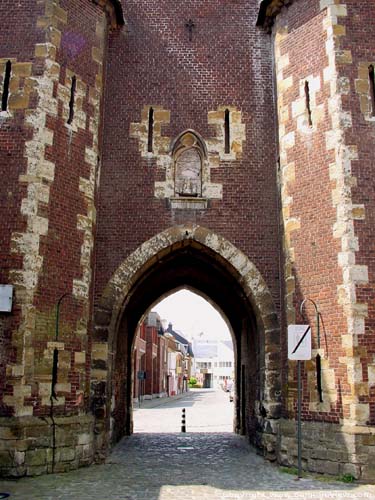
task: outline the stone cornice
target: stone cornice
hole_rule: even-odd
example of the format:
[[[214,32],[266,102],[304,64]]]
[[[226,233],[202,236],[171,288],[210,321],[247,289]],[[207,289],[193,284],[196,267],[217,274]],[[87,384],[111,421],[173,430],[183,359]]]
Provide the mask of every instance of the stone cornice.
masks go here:
[[[292,0],[262,0],[260,3],[258,17],[257,22],[257,26],[262,26],[267,29],[271,28],[273,24],[275,16],[279,13],[282,7],[289,5],[294,1]]]
[[[122,5],[120,0],[91,0],[96,4],[100,5],[106,12],[108,16],[112,28],[117,28],[125,24],[123,13]]]

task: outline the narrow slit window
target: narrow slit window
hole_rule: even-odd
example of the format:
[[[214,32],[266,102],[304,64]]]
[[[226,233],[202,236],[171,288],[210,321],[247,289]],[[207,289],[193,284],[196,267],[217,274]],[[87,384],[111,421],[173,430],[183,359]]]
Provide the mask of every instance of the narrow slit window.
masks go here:
[[[148,152],[153,152],[153,143],[154,123],[154,111],[152,107],[151,107],[149,111],[148,124]]]
[[[225,154],[229,154],[230,152],[230,113],[228,109],[225,112],[224,132],[225,138]]]
[[[67,123],[70,124],[73,122],[74,114],[75,97],[76,87],[76,76],[73,76],[72,78],[71,89],[69,105],[69,114]]]
[[[375,73],[374,66],[370,64],[369,69],[369,75],[370,91],[371,103],[372,107],[371,112],[372,112],[372,116],[375,116]]]
[[[11,61],[8,60],[5,67],[4,80],[3,84],[2,101],[2,105],[1,110],[3,111],[7,111],[9,92],[9,86],[11,74]]]
[[[310,127],[313,125],[312,121],[311,102],[310,93],[309,82],[307,81],[305,81],[305,94],[306,104],[306,108],[308,115],[308,123]]]

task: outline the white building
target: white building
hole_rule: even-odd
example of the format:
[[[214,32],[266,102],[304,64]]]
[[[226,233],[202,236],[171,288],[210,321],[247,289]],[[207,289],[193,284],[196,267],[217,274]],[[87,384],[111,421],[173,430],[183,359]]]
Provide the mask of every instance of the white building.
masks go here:
[[[205,388],[214,388],[225,387],[229,381],[233,381],[234,377],[234,354],[232,341],[216,340],[206,339],[202,333],[198,338],[194,338],[192,342],[195,359],[195,376],[200,384]]]
[[[177,352],[175,351],[168,350],[168,359],[169,381],[169,394],[171,395],[175,395],[178,393],[177,370]]]

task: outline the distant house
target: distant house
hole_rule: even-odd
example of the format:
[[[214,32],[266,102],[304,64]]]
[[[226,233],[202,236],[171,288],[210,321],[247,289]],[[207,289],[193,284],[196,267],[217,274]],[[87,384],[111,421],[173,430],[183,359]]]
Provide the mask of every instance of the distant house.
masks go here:
[[[167,356],[168,350],[168,342],[164,334],[159,315],[155,312],[150,312],[147,316],[145,320],[140,323],[134,344],[133,359],[133,397],[136,399],[151,399],[157,397],[165,397],[168,393],[168,360]]]
[[[172,323],[169,323],[167,330],[165,331],[165,335],[168,336],[170,344],[170,350],[169,354],[170,358],[170,390],[172,395],[187,391],[188,387],[188,381],[191,375],[192,365],[194,356],[192,346],[190,342],[186,338],[182,336],[181,332],[173,330]]]
[[[195,354],[195,368],[194,375],[198,382],[205,388],[216,388],[220,387],[225,388],[231,384],[234,378],[234,357],[233,344],[231,340],[213,340],[205,338],[203,333],[197,338],[193,340],[193,347]]]
[[[159,397],[172,396],[187,391],[188,387],[187,382],[191,375],[193,353],[191,343],[178,332],[174,331],[170,322],[167,330],[164,330],[160,317],[156,312],[152,311],[147,316],[139,325],[133,348],[133,396],[134,400],[150,399]]]

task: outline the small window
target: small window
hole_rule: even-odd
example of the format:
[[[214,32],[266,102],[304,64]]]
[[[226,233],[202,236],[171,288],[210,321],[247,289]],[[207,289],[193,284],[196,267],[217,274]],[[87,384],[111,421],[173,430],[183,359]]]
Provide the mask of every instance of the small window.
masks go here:
[[[149,111],[148,124],[148,152],[153,152],[153,146],[154,118],[154,111],[152,107],[151,107]]]
[[[305,81],[305,94],[306,104],[306,108],[308,115],[308,123],[310,127],[313,125],[312,121],[311,102],[310,93],[309,82],[307,81]]]
[[[369,78],[370,88],[371,108],[371,112],[372,116],[375,116],[375,77],[374,66],[370,64],[369,69]]]
[[[71,88],[69,106],[69,114],[68,118],[67,123],[70,124],[73,122],[74,114],[75,96],[76,88],[76,76],[72,76]]]
[[[224,130],[225,142],[225,154],[229,154],[230,152],[230,113],[228,109],[226,109],[225,112]]]
[[[2,101],[2,105],[1,109],[2,111],[6,111],[8,106],[9,88],[10,79],[11,75],[11,61],[8,60],[5,67],[4,79],[3,84]]]

